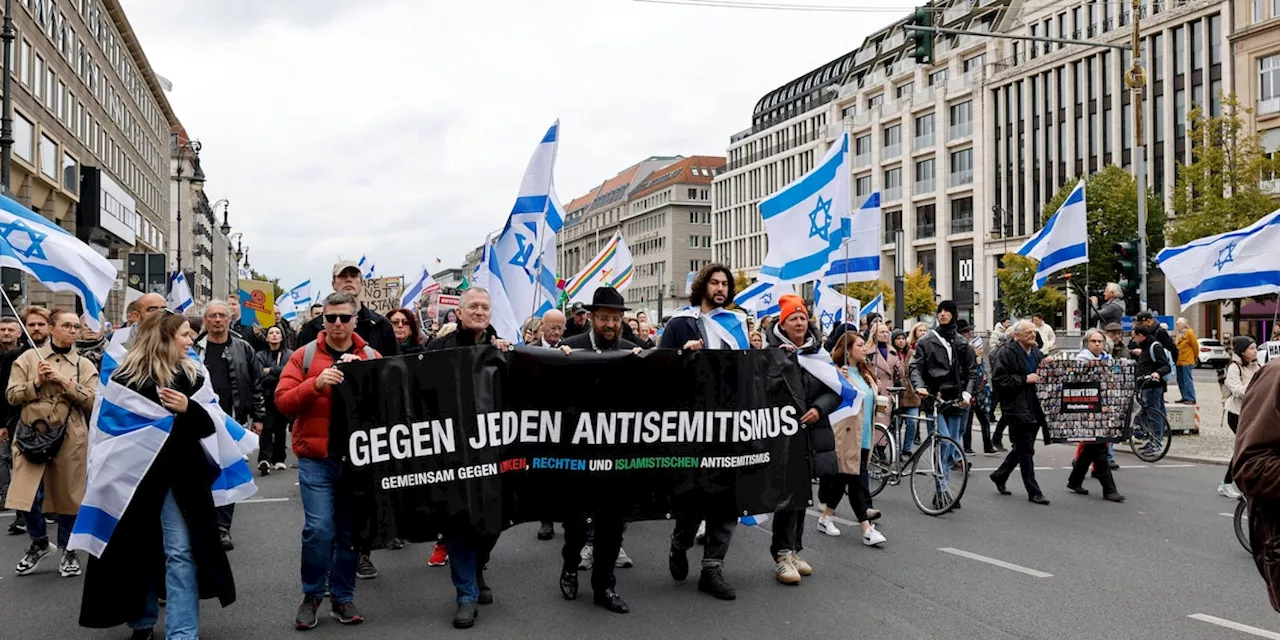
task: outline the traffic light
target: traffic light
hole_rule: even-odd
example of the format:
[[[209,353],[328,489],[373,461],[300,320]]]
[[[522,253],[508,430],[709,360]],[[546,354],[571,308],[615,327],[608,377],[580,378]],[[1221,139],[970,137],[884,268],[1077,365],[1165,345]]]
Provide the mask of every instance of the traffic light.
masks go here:
[[[912,56],[917,64],[933,64],[933,32],[909,29],[908,34],[912,47]],[[908,27],[912,26],[933,27],[933,13],[929,7],[922,7],[916,9],[911,15],[907,23]]]
[[[1117,258],[1118,283],[1127,297],[1137,292],[1140,287],[1139,259],[1136,242],[1117,242],[1114,247]]]

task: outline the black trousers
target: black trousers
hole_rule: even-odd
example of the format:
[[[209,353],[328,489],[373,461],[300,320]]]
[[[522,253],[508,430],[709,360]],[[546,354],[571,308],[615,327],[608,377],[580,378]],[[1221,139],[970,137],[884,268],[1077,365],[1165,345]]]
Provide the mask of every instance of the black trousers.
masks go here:
[[[992,441],[992,431],[986,408],[974,405],[968,410],[963,431],[963,448],[967,451],[972,451],[972,424],[975,414],[981,426],[984,452],[993,450]]]
[[[1083,482],[1090,467],[1092,465],[1105,494],[1116,493],[1116,488],[1113,475],[1106,458],[1107,450],[1107,443],[1086,443],[1082,448],[1079,455],[1073,463],[1068,482],[1069,486],[1080,486]]]
[[[701,517],[694,515],[681,515],[676,517],[671,542],[672,549],[687,551],[694,546],[699,523],[705,520],[707,542],[703,552],[702,565],[703,570],[722,567],[734,533],[737,527],[738,519],[733,515],[726,515]]]
[[[773,535],[770,549],[772,558],[776,560],[780,555],[786,552],[794,552],[798,553],[803,550],[802,538],[806,513],[803,507],[799,509],[778,511],[773,514]]]
[[[594,528],[594,559],[591,580],[591,585],[594,591],[599,592],[616,587],[615,564],[621,548],[625,521],[619,515],[603,513],[591,517],[590,523]],[[588,520],[585,515],[573,518],[567,518],[563,525],[564,537],[565,541],[562,550],[563,572],[576,572],[582,549],[587,543],[587,534]]]
[[[263,431],[260,437],[259,461],[266,461],[272,464],[285,461],[288,438],[286,431],[288,424],[287,418],[272,407],[268,411],[268,415],[263,427]]]
[[[837,474],[833,476],[823,476],[819,478],[818,498],[821,503],[825,506],[833,510],[837,508],[842,498],[847,495],[855,517],[859,523],[866,521],[866,504],[863,498],[864,491],[860,475],[844,474]]]
[[[1227,415],[1227,424],[1232,433],[1235,434],[1237,430],[1239,421],[1239,414],[1235,414],[1228,412]],[[1228,484],[1233,483],[1233,478],[1231,472],[1231,464],[1229,463],[1226,470],[1223,483]]]
[[[1003,440],[1006,429],[1010,422],[1007,416],[1002,415],[997,422],[995,428],[993,436],[992,435],[993,446],[1003,446]]]
[[[229,532],[231,528],[235,509],[235,503],[215,508],[216,520],[220,530]]]
[[[1015,422],[1011,420],[1010,432],[1012,448],[1000,467],[991,475],[1003,484],[1007,481],[1015,467],[1020,467],[1023,482],[1029,497],[1043,495],[1035,477],[1034,466],[1034,446],[1039,425],[1033,422],[1027,423]]]

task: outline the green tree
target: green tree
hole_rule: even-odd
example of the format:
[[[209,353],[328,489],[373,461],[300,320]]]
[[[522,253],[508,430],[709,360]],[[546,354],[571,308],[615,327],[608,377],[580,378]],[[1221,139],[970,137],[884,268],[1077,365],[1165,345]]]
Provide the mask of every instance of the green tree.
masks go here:
[[[1087,208],[1089,279],[1095,291],[1100,290],[1105,283],[1118,281],[1118,257],[1113,249],[1117,242],[1137,242],[1137,180],[1130,173],[1115,165],[1108,165],[1100,171],[1086,178],[1085,189]],[[1161,198],[1149,190],[1147,196],[1147,220],[1146,231],[1148,259],[1153,260],[1157,252],[1164,246],[1163,233],[1166,218]],[[1078,178],[1072,178],[1049,200],[1042,211],[1042,220],[1047,221],[1066,200],[1078,182]],[[1083,265],[1072,269],[1078,282],[1084,282]],[[1012,290],[1001,287],[1002,297]]]
[[[739,270],[734,277],[734,289],[737,294],[740,294],[753,284],[750,278],[745,273],[743,270]],[[740,308],[731,299],[726,306],[726,308],[735,310]]]
[[[915,269],[906,273],[904,279],[904,313],[906,317],[920,318],[935,313],[937,309],[937,303],[931,281],[932,275],[924,271],[922,265],[917,265]],[[886,297],[886,305],[889,298]]]
[[[1058,313],[1065,310],[1066,296],[1054,286],[1047,286],[1033,293],[1032,288],[1037,261],[1014,253],[1007,253],[1004,257],[1004,266],[997,269],[997,277],[1000,287],[1000,298],[1009,314],[1015,317],[1029,317],[1038,312],[1046,318],[1052,318]]]
[[[865,305],[879,295],[883,295],[884,309],[892,308],[894,299],[894,290],[892,286],[879,280],[864,281],[851,282],[846,285],[837,284],[835,288],[847,296],[855,298]]]
[[[1188,115],[1193,163],[1178,167],[1173,198],[1173,209],[1176,215],[1170,226],[1169,239],[1172,245],[1181,245],[1199,238],[1243,228],[1276,209],[1276,201],[1262,188],[1261,181],[1272,179],[1280,169],[1280,157],[1269,158],[1261,144],[1259,134],[1251,132],[1248,122],[1253,111],[1240,103],[1233,93],[1222,97],[1222,115],[1208,118],[1198,106]]]
[[[251,269],[250,272],[251,279],[257,281],[270,282],[273,286],[274,300],[279,300],[285,293],[283,289],[279,284],[279,278],[272,278],[258,271]]]

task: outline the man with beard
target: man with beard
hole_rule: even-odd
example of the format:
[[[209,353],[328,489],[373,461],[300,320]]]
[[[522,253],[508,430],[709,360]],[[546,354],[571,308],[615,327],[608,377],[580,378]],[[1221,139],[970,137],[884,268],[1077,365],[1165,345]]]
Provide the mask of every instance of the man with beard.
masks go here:
[[[615,613],[629,613],[629,606],[615,591],[616,580],[614,573],[615,564],[622,556],[621,546],[624,529],[624,521],[621,514],[602,509],[590,515],[594,529],[593,552],[594,556],[591,580],[595,603]],[[641,353],[638,346],[622,337],[622,313],[628,310],[621,295],[612,287],[601,287],[594,292],[592,305],[585,308],[591,312],[591,326],[588,331],[563,340],[560,347],[568,355],[577,350],[590,350],[598,353],[609,351],[630,350],[634,353]],[[578,569],[580,561],[585,559],[584,548],[587,544],[588,528],[587,513],[572,519],[564,523],[565,541],[562,552],[563,565],[560,577],[560,588],[564,599],[574,600],[578,591]]]
[[[566,325],[564,336],[569,337],[585,333],[589,330],[588,313],[586,306],[581,302],[575,302],[571,308],[571,314]]]
[[[399,356],[398,341],[388,320],[383,316],[361,304],[357,316],[356,333],[371,347],[384,357]],[[333,268],[332,285],[335,291],[349,294],[359,299],[364,287],[364,281],[360,267],[354,261],[338,261]],[[324,329],[322,316],[316,316],[309,322],[303,325],[296,338],[295,348],[300,349],[316,339],[317,335]]]
[[[688,505],[689,511],[678,510],[669,553],[669,572],[676,581],[684,581],[690,571],[686,552],[694,546],[700,522],[706,520],[706,544],[703,554],[698,589],[722,600],[734,600],[737,594],[723,577],[723,564],[738,521],[733,487],[714,492],[711,486],[704,486],[680,500]],[[730,344],[722,326],[713,319],[714,314],[731,313],[722,308],[734,299],[735,285],[732,273],[726,265],[714,263],[703,268],[696,276],[692,284],[690,297],[691,311],[675,314],[669,322],[660,342],[660,348],[689,350],[714,349],[747,349],[749,344]],[[713,513],[699,513],[693,505],[713,505],[717,507]]]

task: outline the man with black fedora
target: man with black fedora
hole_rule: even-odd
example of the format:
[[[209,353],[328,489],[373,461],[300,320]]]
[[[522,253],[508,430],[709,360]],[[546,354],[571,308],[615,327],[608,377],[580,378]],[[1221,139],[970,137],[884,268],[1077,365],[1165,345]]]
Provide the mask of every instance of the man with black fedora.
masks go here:
[[[629,613],[629,606],[616,592],[615,563],[626,557],[621,545],[625,522],[620,514],[602,510],[591,514],[581,514],[576,518],[568,518],[564,524],[563,564],[559,583],[563,598],[573,600],[578,595],[578,567],[590,568],[595,603],[615,613]],[[623,312],[628,310],[622,297],[615,288],[603,287],[594,291],[592,304],[584,306],[590,313],[590,324],[586,331],[560,341],[560,349],[571,356],[574,351],[590,350],[599,353],[608,351],[631,350],[634,354],[642,351],[639,347],[622,336]],[[631,566],[628,558],[624,566]]]

